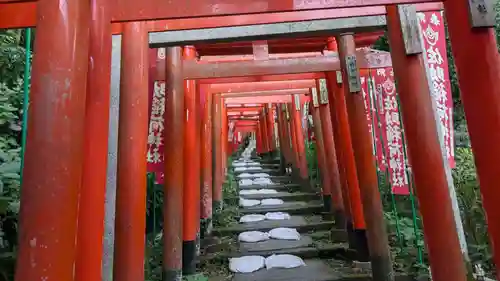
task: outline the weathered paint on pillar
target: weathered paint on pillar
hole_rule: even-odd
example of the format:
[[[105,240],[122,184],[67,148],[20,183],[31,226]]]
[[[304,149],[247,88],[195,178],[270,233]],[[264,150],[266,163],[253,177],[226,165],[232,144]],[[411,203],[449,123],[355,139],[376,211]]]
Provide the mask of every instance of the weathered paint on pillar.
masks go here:
[[[120,79],[121,53],[121,39],[122,35],[114,35],[112,38],[111,88],[110,95],[109,122],[109,129],[107,169],[107,177],[105,201],[105,216],[104,223],[105,225],[104,232],[102,260],[102,281],[112,281],[113,277],[113,262],[114,248],[116,201],[117,169],[118,139],[119,115]]]
[[[321,125],[323,134],[323,139],[326,163],[326,167],[328,167],[329,178],[331,182],[331,200],[332,206],[331,210],[334,214],[336,226],[345,227],[345,211],[342,192],[342,188],[340,180],[339,170],[333,135],[333,131],[331,119],[330,109],[328,104],[320,103],[318,108],[321,121]],[[319,82],[317,79],[317,88],[319,91]]]
[[[445,3],[445,14],[460,86],[460,95],[464,108],[477,172],[479,179],[482,198],[488,224],[488,229],[496,267],[500,267],[500,207],[496,199],[500,196],[498,185],[500,150],[500,92],[498,85],[500,78],[500,66],[498,62],[498,52],[494,28],[471,28],[469,20],[463,20],[469,18],[467,1],[459,1],[455,3]],[[500,270],[496,270],[497,279],[500,279]],[[491,10],[487,13],[495,13]]]
[[[40,280],[73,280],[76,249],[78,195],[81,184],[83,155],[85,112],[85,102],[88,66],[89,1],[48,0],[38,3],[37,33],[34,52],[32,75],[32,83],[29,112],[27,143],[21,193],[19,249],[15,281]]]
[[[294,130],[296,137],[298,160],[299,176],[305,185],[308,181],[308,170],[305,149],[304,137],[302,128],[301,113],[301,103],[296,104],[296,100],[294,97],[292,100],[292,118],[294,121]],[[299,109],[296,108],[299,107]]]
[[[213,210],[216,212],[222,210],[222,202],[223,198],[222,191],[222,185],[223,181],[222,176],[222,153],[221,138],[222,131],[221,127],[222,123],[222,108],[222,99],[220,95],[214,95],[213,100],[212,112],[213,120],[212,126],[213,142],[213,168],[214,166],[213,175]]]
[[[91,0],[91,15],[89,39],[89,65],[87,77],[87,88],[85,118],[84,152],[82,182],[80,193],[78,219],[77,250],[77,257],[75,265],[75,281],[100,280],[101,276],[105,209],[105,199],[107,175],[108,141],[109,111],[110,100],[111,44],[111,34],[110,13],[103,0]]]
[[[350,201],[343,204],[349,203],[352,221],[346,220],[346,227],[348,231],[350,247],[357,250],[359,259],[364,260],[368,260],[368,248],[366,236],[366,228],[361,199],[354,155],[352,144],[344,92],[344,88],[342,83],[337,83],[337,72],[326,72],[329,94],[329,103],[331,111],[331,118],[336,148],[336,152],[340,154],[338,160],[341,179],[345,186],[348,192],[344,197]],[[337,45],[334,38],[330,38],[328,42],[328,49],[336,51]]]
[[[331,211],[331,181],[330,177],[329,168],[326,162],[326,155],[325,151],[322,128],[322,122],[325,122],[320,118],[319,108],[311,104],[310,104],[313,121],[316,148],[316,152],[320,174],[322,186],[322,195],[325,209],[326,213]]]
[[[350,79],[346,61],[349,56],[355,56],[356,48],[353,34],[344,34],[338,37],[339,55],[345,87],[344,90],[347,109],[352,138],[352,144],[361,194],[364,216],[366,222],[367,230],[366,234],[368,242],[371,263],[372,265],[372,275],[374,280],[394,280],[386,227],[383,211],[382,203],[378,187],[377,171],[373,160],[372,141],[367,122],[363,95],[358,91],[353,93],[348,84]]]
[[[182,254],[183,220],[183,201],[184,179],[184,125],[185,119],[184,94],[184,83],[182,73],[182,47],[168,47],[166,50],[166,93],[165,116],[165,156],[164,204],[163,208],[164,216],[164,230],[163,240],[164,244],[163,271],[162,281],[176,281],[182,279]]]
[[[196,242],[199,235],[200,203],[200,137],[199,114],[199,95],[196,86],[196,80],[184,80],[184,102],[185,110],[184,133],[184,171],[183,220],[183,274],[190,275],[196,273]],[[183,54],[184,60],[191,60],[196,58],[196,52],[195,48],[191,46],[183,47]]]
[[[465,267],[461,252],[460,245],[456,229],[444,166],[432,104],[431,96],[426,75],[422,54],[407,55],[405,49],[398,12],[397,6],[392,5],[387,7],[388,28],[394,72],[401,104],[401,111],[410,160],[423,223],[424,233],[429,256],[433,280],[439,281],[450,280],[463,281],[467,280]],[[489,119],[483,119],[481,126],[485,126],[483,121]],[[461,21],[468,22],[466,17]],[[493,56],[496,61],[497,56]]]
[[[201,201],[201,235],[203,236],[210,233],[212,226],[212,175],[213,171],[212,160],[212,101],[213,95],[207,91],[201,93],[204,95],[203,114],[201,133],[202,146],[201,155],[202,180]]]
[[[148,122],[148,36],[146,23],[142,22],[123,23],[120,98],[120,111],[118,145],[118,155],[116,203],[114,269],[113,273],[115,281],[128,281],[144,279],[145,228],[146,224],[146,198],[147,148]]]

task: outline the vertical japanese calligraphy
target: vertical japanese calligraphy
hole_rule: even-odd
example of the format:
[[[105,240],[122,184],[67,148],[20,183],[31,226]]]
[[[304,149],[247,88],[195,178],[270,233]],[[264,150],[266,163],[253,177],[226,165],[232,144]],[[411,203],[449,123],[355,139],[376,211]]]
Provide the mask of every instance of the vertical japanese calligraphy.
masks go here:
[[[165,81],[154,81],[151,91],[149,127],[148,135],[147,154],[148,172],[152,172],[156,173],[157,183],[163,183],[164,153],[164,123],[165,101]],[[164,49],[161,48],[157,50],[157,58],[160,59],[165,56]]]
[[[422,34],[423,41],[431,85],[431,94],[435,101],[437,114],[440,121],[444,147],[447,159],[451,168],[455,167],[454,153],[453,124],[452,113],[453,103],[451,95],[451,86],[449,77],[446,44],[445,31],[442,13],[441,11],[430,11],[417,14]]]
[[[371,75],[374,80],[375,90],[374,97],[378,110],[381,128],[381,134],[380,138],[383,142],[383,152],[385,152],[384,159],[387,159],[388,172],[389,176],[389,181],[392,187],[392,193],[400,195],[405,195],[409,194],[409,190],[408,179],[406,173],[406,166],[404,156],[403,137],[401,129],[402,127],[399,111],[398,102],[394,78],[394,74],[392,68],[383,68],[381,69],[375,69],[371,70]]]

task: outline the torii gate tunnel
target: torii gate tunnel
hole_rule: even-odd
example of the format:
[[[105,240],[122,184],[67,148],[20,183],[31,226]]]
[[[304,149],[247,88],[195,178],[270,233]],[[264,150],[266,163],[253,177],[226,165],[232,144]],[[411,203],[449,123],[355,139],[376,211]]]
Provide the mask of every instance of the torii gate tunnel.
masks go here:
[[[500,263],[500,211],[497,179],[500,169],[500,89],[497,85],[500,77],[492,0],[471,1],[373,0],[332,1],[320,0],[259,0],[242,3],[237,0],[90,0],[0,0],[0,28],[36,27],[36,33],[20,221],[20,236],[15,281],[53,280],[64,281],[101,280],[106,188],[116,185],[116,211],[114,253],[114,281],[144,280],[146,173],[153,168],[164,173],[164,227],[163,281],[179,280],[181,274],[195,271],[196,241],[201,221],[209,223],[213,211],[223,208],[222,187],[232,143],[240,141],[234,135],[257,138],[257,152],[270,155],[279,147],[287,164],[291,166],[297,178],[307,184],[308,176],[302,125],[302,106],[319,92],[322,78],[328,93],[311,109],[320,143],[319,164],[330,172],[322,178],[325,196],[340,228],[349,228],[362,259],[372,261],[373,280],[394,280],[382,208],[377,187],[377,177],[359,70],[392,68],[397,87],[409,158],[420,208],[433,281],[468,281],[455,225],[431,92],[432,82],[426,71],[430,57],[422,47],[417,12],[443,11],[446,19],[485,209],[496,265]],[[386,28],[391,53],[361,48],[371,46]]]

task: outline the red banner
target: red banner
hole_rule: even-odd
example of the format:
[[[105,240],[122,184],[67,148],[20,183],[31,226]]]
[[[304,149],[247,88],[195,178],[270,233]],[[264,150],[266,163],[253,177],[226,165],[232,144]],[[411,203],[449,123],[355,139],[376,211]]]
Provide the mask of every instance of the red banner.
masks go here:
[[[408,179],[406,174],[401,125],[396,89],[394,79],[394,74],[392,68],[385,68],[381,69],[375,69],[371,70],[371,76],[374,81],[375,91],[375,99],[377,103],[381,129],[381,138],[384,144],[383,151],[385,155],[382,160],[387,159],[387,163],[389,175],[389,181],[392,187],[392,193],[400,195],[409,195],[409,190]]]
[[[428,12],[418,13],[419,22],[421,28],[423,41],[425,49],[426,61],[428,67],[431,86],[431,92],[436,104],[436,109],[441,125],[441,129],[444,147],[447,159],[451,168],[455,168],[454,151],[453,114],[452,115],[453,103],[451,93],[451,86],[449,76],[447,56],[446,45],[446,36],[442,11],[430,11]]]

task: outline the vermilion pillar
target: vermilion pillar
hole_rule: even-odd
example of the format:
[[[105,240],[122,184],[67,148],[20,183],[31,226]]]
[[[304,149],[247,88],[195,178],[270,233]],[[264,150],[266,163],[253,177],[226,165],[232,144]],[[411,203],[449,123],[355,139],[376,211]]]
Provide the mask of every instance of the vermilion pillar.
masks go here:
[[[37,31],[33,61],[31,99],[29,111],[28,129],[23,182],[21,196],[19,249],[17,261],[16,281],[39,280],[73,280],[76,249],[78,194],[81,184],[83,155],[86,89],[88,60],[89,1],[46,0],[38,4]]]
[[[280,111],[280,116],[282,117],[283,139],[283,146],[282,150],[284,151],[286,164],[289,168],[293,163],[293,156],[292,149],[291,145],[292,137],[290,133],[290,128],[288,118],[286,113],[287,111],[286,107],[287,108],[286,104],[282,104],[282,108]]]
[[[114,268],[113,275],[116,281],[144,280],[144,266],[146,214],[146,194],[148,115],[149,106],[148,95],[148,36],[146,23],[142,22],[123,23],[122,52],[120,90],[120,112],[118,138],[116,207],[115,230]]]
[[[220,95],[214,95],[213,98],[212,116],[213,116],[212,130],[213,138],[213,168],[214,166],[213,175],[213,208],[216,212],[222,210],[222,185],[223,181],[222,176],[222,153],[221,138],[222,131],[221,127],[222,123],[222,99]]]
[[[228,147],[228,123],[227,108],[225,104],[223,99],[222,98],[221,107],[221,143],[220,141],[221,151],[222,166],[221,173],[221,186],[225,179],[227,173],[227,169]]]
[[[207,91],[200,93],[204,96],[203,109],[203,115],[201,127],[201,139],[202,143],[201,158],[202,179],[201,202],[201,234],[204,235],[209,233],[212,227],[212,175],[213,171],[212,160],[212,99],[213,95]]]
[[[107,180],[108,136],[109,125],[107,121],[109,117],[110,93],[111,45],[111,29],[109,9],[102,0],[92,0],[91,5],[91,12],[89,50],[89,70],[87,78],[87,88],[85,118],[85,130],[82,186],[80,192],[78,220],[77,255],[75,266],[75,281],[100,280],[102,275],[102,254],[104,231],[105,201],[106,184]]]
[[[272,105],[270,103],[266,110],[266,115],[268,132],[269,148],[269,149],[272,154],[276,149],[276,144],[274,128],[274,113]]]
[[[325,120],[321,120],[318,107],[314,105],[310,104],[313,119],[315,140],[316,148],[316,152],[320,174],[322,186],[322,195],[324,203],[325,211],[330,213],[331,209],[331,182],[329,170],[329,167],[327,166],[326,159],[327,156],[325,151],[322,128],[322,123]]]
[[[344,90],[350,127],[352,136],[352,143],[363,207],[364,215],[367,227],[367,237],[372,268],[373,280],[393,280],[392,265],[382,204],[378,187],[377,171],[373,160],[372,145],[372,141],[367,122],[363,96],[359,91],[355,92],[349,87],[349,81],[346,61],[349,56],[355,56],[356,50],[353,34],[344,34],[339,37],[339,55],[345,86]]]
[[[266,154],[270,152],[269,130],[268,126],[266,109],[264,108],[263,108],[259,117],[260,119],[262,132],[262,136],[264,147],[264,153],[266,153]]]
[[[165,151],[164,155],[165,167],[164,194],[164,204],[163,208],[164,216],[164,239],[163,276],[162,280],[167,281],[174,281],[182,279],[182,255],[183,221],[183,200],[184,178],[184,124],[186,117],[184,102],[184,82],[182,74],[182,47],[167,47],[166,52],[166,88],[165,119]]]
[[[343,196],[345,208],[348,203],[350,207],[345,209],[350,211],[352,222],[346,215],[346,227],[348,231],[350,247],[356,249],[359,259],[364,260],[368,260],[368,247],[366,237],[366,229],[359,187],[353,148],[352,145],[351,137],[344,93],[344,88],[342,83],[337,83],[337,72],[327,72],[326,77],[329,94],[329,101],[331,117],[336,149],[338,156],[339,169],[341,182],[345,187],[346,191]],[[337,51],[337,46],[334,38],[330,38],[327,46],[329,50]]]
[[[256,139],[256,150],[259,155],[263,153],[263,147],[261,135],[262,134],[261,123],[259,122],[257,122]]]
[[[461,98],[463,104],[479,179],[482,198],[487,220],[494,260],[498,269],[500,264],[500,207],[496,199],[500,197],[500,192],[498,188],[498,182],[500,151],[499,145],[500,141],[500,89],[497,84],[500,79],[500,66],[498,62],[498,52],[494,28],[471,28],[469,20],[463,20],[469,18],[467,1],[458,1],[456,4],[445,3],[445,13],[452,46],[453,53],[459,81]],[[497,279],[500,279],[500,270],[497,270]],[[489,13],[496,13],[490,9]]]
[[[318,108],[321,122],[325,155],[327,171],[329,175],[329,179],[331,182],[331,201],[332,205],[331,210],[334,214],[336,225],[344,227],[345,225],[345,215],[343,198],[338,165],[333,134],[333,130],[331,121],[331,117],[329,105],[327,104],[320,103]],[[317,89],[321,90],[319,86],[319,82],[317,79]]]
[[[287,105],[287,109],[289,113],[289,129],[291,140],[291,147],[293,168],[296,170],[299,169],[299,155],[297,147],[297,140],[295,126],[295,120],[293,116],[293,107],[292,103],[288,103]]]
[[[391,54],[401,105],[405,132],[413,175],[420,208],[433,279],[437,281],[454,280],[463,281],[468,280],[456,229],[444,166],[432,104],[431,96],[427,80],[422,54],[406,55],[397,6],[393,5],[387,7],[387,14],[389,37],[391,48]],[[461,21],[468,22],[466,17]],[[485,126],[484,119],[481,126]],[[494,56],[496,63],[498,58]],[[476,87],[475,92],[479,91]]]
[[[280,153],[280,157],[281,169],[282,173],[285,173],[285,169],[287,166],[287,155],[285,139],[284,132],[283,115],[283,111],[281,107],[281,105],[277,104],[275,108],[277,115],[277,121],[278,137]]]
[[[184,80],[184,102],[185,110],[184,133],[184,174],[183,217],[183,274],[189,275],[196,273],[196,242],[199,235],[200,203],[200,137],[199,114],[199,95],[196,86],[196,81],[192,80]],[[183,47],[183,56],[185,60],[192,60],[196,58],[196,52],[195,48],[191,46]]]
[[[298,163],[299,173],[301,180],[304,184],[308,184],[308,170],[305,149],[304,136],[303,134],[301,116],[301,108],[300,110],[301,105],[299,99],[294,98],[292,101],[292,117],[294,124],[294,130],[296,138],[297,147],[296,148],[298,156]],[[295,102],[299,100],[298,104]]]

